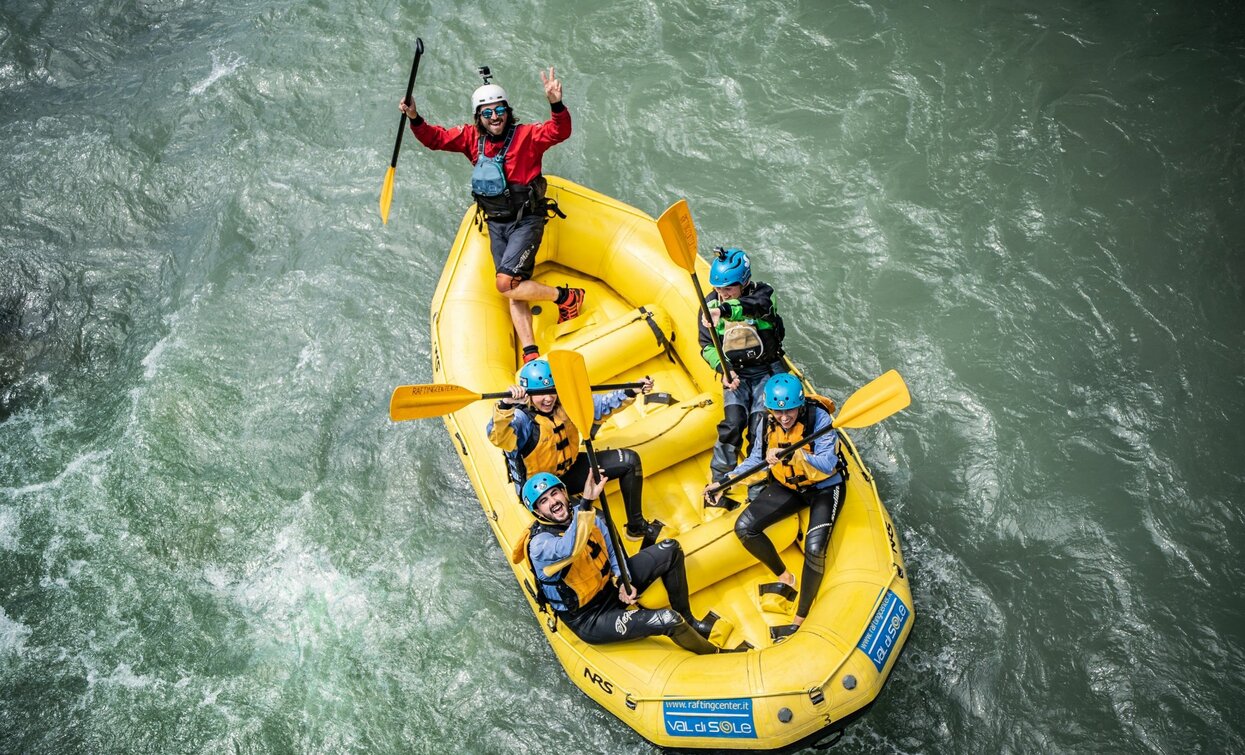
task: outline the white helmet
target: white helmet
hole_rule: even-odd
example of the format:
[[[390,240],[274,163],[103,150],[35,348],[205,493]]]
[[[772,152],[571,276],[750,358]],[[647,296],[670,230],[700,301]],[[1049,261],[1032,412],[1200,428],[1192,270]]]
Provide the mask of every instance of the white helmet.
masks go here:
[[[509,100],[504,89],[497,85],[489,83],[481,86],[474,91],[472,95],[472,102],[473,112],[477,111],[481,106]]]

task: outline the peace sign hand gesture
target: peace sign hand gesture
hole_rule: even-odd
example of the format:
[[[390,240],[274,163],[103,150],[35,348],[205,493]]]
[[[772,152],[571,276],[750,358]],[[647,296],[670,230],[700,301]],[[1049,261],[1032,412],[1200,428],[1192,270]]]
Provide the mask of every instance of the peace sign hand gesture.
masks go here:
[[[550,104],[554,104],[560,102],[562,98],[562,84],[556,77],[554,67],[550,66],[547,73],[542,69],[540,73],[546,96]]]

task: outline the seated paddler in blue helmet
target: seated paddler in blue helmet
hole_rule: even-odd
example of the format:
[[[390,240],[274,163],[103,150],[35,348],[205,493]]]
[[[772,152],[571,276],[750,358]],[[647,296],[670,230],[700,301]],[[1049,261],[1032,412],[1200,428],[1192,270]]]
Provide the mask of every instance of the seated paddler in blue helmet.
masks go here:
[[[723,419],[718,426],[718,437],[713,449],[710,467],[712,481],[718,482],[726,478],[729,470],[735,467],[742,447],[744,432],[748,428],[749,453],[755,446],[764,422],[763,389],[770,376],[786,370],[783,358],[784,325],[773,302],[774,290],[770,285],[753,279],[750,257],[742,249],[718,247],[710,268],[709,281],[714,290],[704,298],[711,321],[700,318],[699,339],[703,357],[709,366],[720,373],[723,386]],[[715,330],[730,368],[724,368],[710,333],[710,326]],[[732,501],[722,501],[720,492],[707,502],[711,505],[737,505]]]
[[[629,558],[612,540],[603,517],[593,506],[609,478],[598,471],[584,485],[582,496],[571,499],[562,480],[549,473],[535,473],[523,485],[521,496],[524,505],[536,517],[526,536],[520,540],[511,556],[515,564],[527,558],[539,585],[538,602],[549,607],[584,643],[601,644],[660,635],[668,636],[682,648],[701,655],[719,652],[719,648],[707,639],[716,630],[729,633],[729,625],[710,611],[704,621],[697,620],[691,612],[683,552],[678,541],[667,539],[647,547]],[[661,579],[669,597],[670,608],[655,609],[635,608],[638,595],[657,580]],[[620,578],[619,558],[627,559],[631,581],[630,591]]]
[[[753,477],[766,479],[763,487],[738,517],[734,531],[748,551],[773,572],[778,582],[760,586],[762,605],[789,612],[791,600],[797,595],[795,578],[764,531],[773,524],[805,507],[809,508],[808,528],[804,540],[804,565],[792,624],[770,629],[774,640],[781,640],[793,633],[807,616],[823,577],[828,544],[844,500],[846,471],[837,430],[831,429],[783,460],[777,452],[831,426],[835,406],[831,400],[817,395],[806,396],[801,381],[789,373],[770,376],[764,387],[764,401],[768,414],[762,439],[754,445],[751,455],[725,476],[729,477],[764,462],[772,466]],[[717,482],[706,487],[706,495],[717,494]]]
[[[589,470],[588,455],[579,451],[580,435],[556,396],[553,376],[547,360],[541,357],[522,366],[518,375],[518,384],[508,388],[510,395],[497,403],[487,429],[491,442],[505,453],[509,474],[518,491],[531,475],[544,472],[554,474],[577,490],[585,484]],[[640,456],[632,449],[610,449],[597,452],[597,464],[609,478],[618,479],[627,517],[625,536],[631,540],[641,540],[646,545],[656,541],[664,525],[660,521],[647,521],[642,514],[643,471]],[[598,422],[631,404],[638,395],[651,393],[654,381],[646,377],[640,390],[629,389],[593,394],[594,420]]]

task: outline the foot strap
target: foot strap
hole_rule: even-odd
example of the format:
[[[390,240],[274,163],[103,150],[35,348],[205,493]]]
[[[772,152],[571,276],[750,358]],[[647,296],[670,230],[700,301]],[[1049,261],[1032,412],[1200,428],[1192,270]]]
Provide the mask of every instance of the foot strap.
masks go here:
[[[733,623],[711,611],[699,623],[698,629],[704,629],[708,633],[701,633],[711,642],[720,648],[725,646],[726,641],[734,630]]]
[[[780,642],[792,636],[797,630],[798,626],[794,624],[787,624],[785,625],[773,626],[769,628],[771,639],[774,643]]]
[[[734,510],[740,506],[741,502],[727,495],[723,495],[716,500],[711,499],[707,499],[705,503],[705,508],[720,508],[728,512]]]
[[[758,590],[760,598],[760,604],[763,611],[784,614],[790,614],[795,608],[794,602],[799,592],[793,587],[781,582],[760,584]]]

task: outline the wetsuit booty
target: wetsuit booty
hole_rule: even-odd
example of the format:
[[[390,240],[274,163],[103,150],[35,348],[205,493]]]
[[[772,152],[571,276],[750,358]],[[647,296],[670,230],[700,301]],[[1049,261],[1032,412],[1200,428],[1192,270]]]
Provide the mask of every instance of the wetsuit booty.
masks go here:
[[[656,520],[648,521],[642,520],[637,524],[628,522],[625,527],[625,535],[627,539],[633,541],[638,540],[642,541],[641,549],[655,544],[665,526],[663,522]]]
[[[682,648],[696,654],[714,654],[719,652],[719,648],[713,644],[699,633],[688,622],[683,621],[670,634],[671,639]]]

